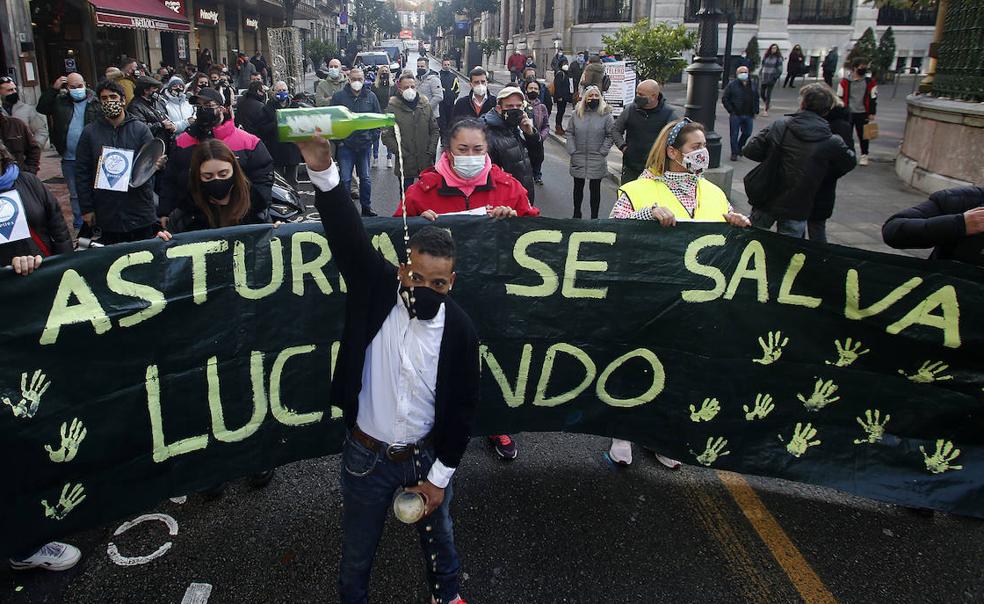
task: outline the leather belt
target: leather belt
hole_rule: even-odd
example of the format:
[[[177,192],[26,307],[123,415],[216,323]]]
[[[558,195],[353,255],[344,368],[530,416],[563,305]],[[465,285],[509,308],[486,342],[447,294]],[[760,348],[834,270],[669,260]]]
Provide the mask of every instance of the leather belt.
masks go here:
[[[391,461],[400,462],[409,460],[415,449],[419,449],[431,446],[431,436],[428,435],[416,442],[411,444],[391,444],[380,441],[367,434],[355,425],[351,432],[351,437],[374,453],[383,454]]]

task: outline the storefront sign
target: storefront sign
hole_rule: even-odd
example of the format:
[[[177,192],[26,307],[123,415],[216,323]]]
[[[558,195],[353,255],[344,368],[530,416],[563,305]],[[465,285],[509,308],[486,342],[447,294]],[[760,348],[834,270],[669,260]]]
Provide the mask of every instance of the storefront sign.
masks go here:
[[[188,59],[188,49],[187,38],[184,36],[177,36],[177,54],[179,59]]]
[[[219,22],[219,14],[216,9],[198,8],[196,15],[197,24],[211,26],[217,26]]]
[[[243,26],[245,30],[255,31],[258,27],[258,19],[253,17],[245,17],[244,20]]]
[[[188,32],[191,30],[189,23],[173,22],[151,17],[141,17],[113,14],[97,11],[96,16],[97,25],[103,26],[120,27],[138,29],[150,29],[177,32]]]
[[[185,4],[184,0],[162,0],[165,7],[179,15],[185,15]]]

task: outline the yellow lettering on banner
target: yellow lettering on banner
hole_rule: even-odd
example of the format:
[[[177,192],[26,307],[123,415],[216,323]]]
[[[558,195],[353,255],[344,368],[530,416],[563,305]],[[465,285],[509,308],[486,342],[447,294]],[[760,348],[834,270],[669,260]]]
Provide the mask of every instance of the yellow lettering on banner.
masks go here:
[[[206,261],[208,255],[227,251],[229,246],[228,240],[215,240],[177,245],[166,250],[166,256],[171,259],[184,257],[191,258],[192,264],[192,286],[193,300],[195,304],[203,304],[207,299],[207,266]]]
[[[610,363],[603,371],[599,377],[596,386],[596,392],[599,400],[613,407],[627,408],[636,406],[650,402],[661,393],[665,385],[665,371],[662,364],[653,352],[644,348],[639,348],[622,355]],[[607,381],[614,372],[627,361],[634,357],[640,357],[650,364],[653,370],[652,380],[648,389],[639,396],[623,399],[614,398],[606,389]]]
[[[267,285],[257,288],[252,288],[248,282],[249,271],[246,266],[246,251],[245,244],[241,241],[236,241],[234,245],[233,264],[233,274],[236,293],[245,299],[252,300],[259,300],[276,292],[282,285],[284,278],[284,263],[282,245],[279,238],[271,238],[269,246],[271,261],[271,276],[270,281]]]
[[[489,350],[487,345],[480,345],[480,359],[486,363],[493,377],[500,388],[507,406],[512,407],[518,407],[524,403],[529,373],[532,357],[532,344],[524,344],[519,367],[517,372],[516,385],[513,390],[501,366]]]
[[[763,303],[768,301],[768,280],[766,268],[765,250],[760,242],[752,239],[745,247],[739,260],[737,269],[732,276],[724,297],[729,300],[733,299],[742,280],[749,279],[756,281],[757,285],[757,301]]]
[[[699,252],[706,247],[719,246],[725,245],[726,241],[725,236],[718,234],[712,234],[699,237],[690,243],[686,250],[684,260],[685,267],[692,273],[709,278],[714,282],[714,287],[709,290],[684,290],[681,294],[683,301],[696,303],[712,301],[719,298],[725,292],[726,280],[724,273],[714,266],[700,264],[698,257]]]
[[[922,325],[939,329],[943,332],[944,346],[952,348],[959,348],[961,344],[959,328],[959,307],[955,287],[948,285],[941,288],[926,298],[902,318],[886,328],[887,333],[894,335],[913,325]],[[942,315],[931,314],[938,307],[942,309]]]
[[[556,292],[559,286],[560,280],[556,272],[544,262],[530,256],[527,251],[530,246],[537,243],[560,243],[563,236],[562,232],[558,230],[538,230],[525,233],[518,237],[514,246],[514,258],[521,267],[529,269],[539,274],[542,284],[532,286],[513,284],[505,284],[506,294],[528,297],[547,297]]]
[[[608,287],[596,288],[580,288],[575,286],[578,271],[587,272],[605,272],[609,269],[607,261],[587,261],[578,259],[579,249],[582,243],[596,243],[614,245],[617,233],[600,231],[601,232],[575,232],[570,235],[562,289],[562,296],[570,298],[588,298],[601,299],[606,298]]]
[[[390,238],[388,234],[384,233],[380,233],[372,237],[372,247],[379,251],[383,257],[395,266],[399,267],[400,263],[399,258]]]
[[[581,348],[564,343],[558,343],[550,346],[546,352],[542,371],[532,404],[538,406],[553,407],[567,402],[579,396],[590,384],[594,379],[597,373],[595,364]],[[585,369],[585,377],[579,385],[564,393],[547,398],[546,393],[552,372],[556,355],[561,352],[566,353],[581,362]]]
[[[248,423],[236,430],[229,430],[225,423],[221,398],[218,371],[218,359],[214,356],[209,358],[206,364],[206,369],[208,388],[208,402],[212,420],[213,434],[219,442],[238,442],[244,440],[255,433],[265,419],[267,408],[267,403],[264,382],[263,353],[258,351],[252,351],[250,358],[250,373],[253,392],[253,413]]]
[[[280,386],[284,368],[288,360],[294,356],[311,353],[316,349],[315,345],[288,347],[279,353],[274,362],[270,378],[270,405],[273,416],[282,424],[290,426],[299,426],[317,422],[321,420],[324,412],[314,412],[303,414],[298,414],[284,406],[281,401]]]
[[[72,269],[68,269],[63,274],[44,328],[39,341],[41,345],[53,344],[57,340],[61,327],[80,323],[89,322],[92,326],[96,334],[103,334],[111,329],[112,323],[84,278]],[[69,305],[73,296],[78,300],[78,304]]]
[[[791,258],[785,274],[782,281],[777,299],[777,303],[801,306],[808,308],[818,308],[822,302],[823,299],[809,296],[793,294],[791,293],[795,280],[805,263],[806,257],[804,253],[796,253]]]
[[[859,320],[879,314],[900,300],[917,287],[923,283],[922,278],[914,277],[897,287],[887,295],[867,308],[861,308],[860,297],[859,277],[856,269],[849,269],[846,276],[845,295],[845,315],[847,319]]]
[[[292,292],[296,295],[303,296],[305,291],[304,276],[310,275],[323,294],[330,295],[333,290],[323,270],[331,259],[331,253],[326,239],[318,233],[307,231],[295,232],[291,239]],[[305,261],[303,255],[303,248],[305,243],[311,244],[318,248],[318,255],[311,260]]]
[[[175,456],[206,448],[208,442],[208,435],[204,434],[183,439],[170,445],[166,443],[163,429],[163,425],[160,396],[160,388],[158,368],[155,364],[147,366],[145,382],[147,395],[148,410],[150,417],[153,448],[153,461],[159,463]]]
[[[150,251],[140,251],[124,255],[116,259],[110,267],[107,274],[107,287],[112,291],[120,295],[138,298],[148,303],[148,306],[133,314],[119,319],[119,326],[124,328],[136,325],[162,312],[166,305],[166,298],[162,292],[149,286],[128,281],[122,276],[123,269],[136,265],[152,263],[154,256]]]

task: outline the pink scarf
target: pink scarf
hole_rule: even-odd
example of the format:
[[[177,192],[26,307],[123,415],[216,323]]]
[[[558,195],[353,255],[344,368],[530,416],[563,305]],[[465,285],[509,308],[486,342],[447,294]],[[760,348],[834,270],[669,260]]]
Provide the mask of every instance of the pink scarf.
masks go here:
[[[485,166],[479,174],[470,179],[464,179],[455,172],[449,159],[450,154],[445,152],[441,156],[435,167],[435,169],[444,179],[448,186],[461,190],[466,197],[470,197],[476,188],[487,183],[492,164],[489,156],[486,155]]]

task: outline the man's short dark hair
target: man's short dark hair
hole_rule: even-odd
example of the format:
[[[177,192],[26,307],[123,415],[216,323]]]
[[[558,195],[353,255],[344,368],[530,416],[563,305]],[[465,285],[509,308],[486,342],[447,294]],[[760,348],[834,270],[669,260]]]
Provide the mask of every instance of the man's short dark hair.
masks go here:
[[[98,98],[103,90],[108,90],[116,93],[123,99],[125,99],[125,92],[121,85],[114,81],[104,79],[98,83],[95,89],[95,97]]]
[[[869,60],[864,57],[857,57],[852,60],[852,67],[856,69],[856,68],[861,66],[865,66],[869,64]]]
[[[251,81],[247,89],[248,92],[254,94],[259,94],[263,93],[264,84],[260,81]]]
[[[477,77],[486,76],[487,78],[487,72],[484,68],[480,67],[474,67],[469,73],[469,82],[473,77]]]
[[[834,105],[835,101],[834,95],[831,89],[824,84],[820,83],[814,83],[803,86],[800,90],[800,99],[801,107],[805,110],[811,111],[822,116],[827,115]]]
[[[446,229],[434,226],[428,225],[421,228],[412,235],[408,243],[409,248],[419,254],[427,254],[435,257],[448,258],[453,261],[455,257],[455,245],[450,232]]]

